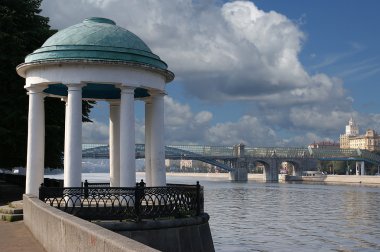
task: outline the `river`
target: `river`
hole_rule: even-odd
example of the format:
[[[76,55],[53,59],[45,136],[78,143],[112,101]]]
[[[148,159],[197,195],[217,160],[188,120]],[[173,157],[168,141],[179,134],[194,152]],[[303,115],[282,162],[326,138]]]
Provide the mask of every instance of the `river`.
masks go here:
[[[205,190],[205,210],[210,216],[210,225],[216,251],[323,251],[380,251],[380,187],[374,187],[359,185],[331,185],[311,184],[263,183],[250,181],[246,183],[235,183],[220,179],[201,177],[194,178],[190,177],[168,176],[168,183],[195,183],[198,179]],[[106,181],[108,173],[87,173],[82,176],[91,182],[100,181]],[[51,177],[61,178],[59,174]],[[140,174],[137,179],[143,178]]]

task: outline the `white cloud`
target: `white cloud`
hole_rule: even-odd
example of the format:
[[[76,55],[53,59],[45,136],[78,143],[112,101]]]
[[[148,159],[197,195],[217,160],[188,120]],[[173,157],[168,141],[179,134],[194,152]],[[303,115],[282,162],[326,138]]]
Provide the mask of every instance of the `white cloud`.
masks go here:
[[[108,123],[103,122],[95,120],[94,119],[92,123],[83,123],[82,126],[82,142],[85,143],[95,143],[108,144],[109,142],[109,127]],[[136,120],[135,125],[135,137],[136,143],[144,143],[145,131],[145,127],[144,122],[140,121],[141,120]]]
[[[189,105],[185,105],[181,104],[173,99],[173,98],[166,96],[165,99],[165,123],[171,127],[174,128],[182,127],[189,123],[193,118],[193,113],[192,113]]]
[[[243,106],[253,106],[235,122],[227,119],[212,125],[214,118],[212,111],[193,112],[189,104],[182,104],[169,97],[165,97],[166,143],[189,143],[234,144],[244,142],[254,145],[289,144],[307,144],[307,141],[330,138],[338,133],[352,114],[357,115],[352,107],[353,99],[348,96],[341,80],[322,73],[314,74],[307,73],[298,57],[306,37],[297,24],[278,12],[261,10],[251,1],[235,1],[222,4],[212,1],[195,1],[187,0],[169,1],[147,0],[64,0],[45,0],[42,6],[43,10],[42,14],[49,16],[53,27],[62,28],[79,22],[88,16],[101,16],[113,19],[119,25],[133,32],[143,39],[155,53],[168,63],[169,67],[176,75],[177,82],[182,83],[186,93],[202,100],[224,102],[232,100],[241,102]],[[105,126],[85,126],[91,131],[83,137],[98,139],[104,141]],[[136,140],[143,141],[144,129],[142,121],[136,121]],[[364,120],[370,125],[378,121],[378,115],[373,115],[371,119]],[[341,59],[342,54],[322,64],[326,65]],[[287,136],[292,134],[299,134],[298,138]]]
[[[85,143],[108,143],[109,137],[108,139],[109,131],[109,126],[101,122],[94,120],[93,119],[93,123],[83,123],[82,126],[82,142]]]
[[[276,140],[276,134],[274,130],[269,127],[265,126],[258,118],[246,115],[245,115],[236,122],[231,122],[219,123],[212,127],[207,130],[206,139],[208,143],[218,145],[232,145],[240,143],[243,143],[250,146],[268,146],[268,143],[272,143]]]
[[[210,126],[211,120],[213,116],[211,112],[207,111],[203,111],[195,113],[191,110],[190,106],[186,104],[182,104],[170,97],[165,97],[165,137],[166,143],[171,144],[189,144],[206,143],[204,138],[206,131]]]
[[[165,97],[165,114],[166,142],[172,144],[195,144],[218,145],[232,145],[240,143],[244,143],[251,146],[265,146],[278,140],[275,131],[266,125],[259,119],[255,117],[247,115],[243,116],[236,122],[219,122],[212,126],[211,122],[213,115],[210,111],[203,111],[194,113],[188,105],[182,104],[170,97]]]
[[[209,122],[212,118],[213,117],[212,113],[211,113],[208,111],[202,111],[198,113],[197,113],[194,119],[197,124],[201,124]]]
[[[289,146],[303,146],[308,145],[315,142],[319,142],[323,141],[328,142],[336,142],[336,140],[334,139],[322,136],[316,134],[311,132],[308,132],[303,135],[294,136],[290,138],[281,140],[283,141],[282,145]]]

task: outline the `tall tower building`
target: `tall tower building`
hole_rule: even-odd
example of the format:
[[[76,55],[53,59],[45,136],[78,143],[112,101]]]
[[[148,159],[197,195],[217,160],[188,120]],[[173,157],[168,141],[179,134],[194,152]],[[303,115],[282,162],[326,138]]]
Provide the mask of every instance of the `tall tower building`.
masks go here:
[[[379,151],[380,149],[380,135],[379,135],[372,129],[367,129],[365,134],[363,135],[359,135],[359,130],[357,125],[353,119],[354,118],[351,118],[346,126],[345,134],[341,134],[340,137],[340,148],[343,149],[364,149],[372,151]]]
[[[344,133],[348,136],[355,136],[359,135],[359,129],[352,117],[351,117],[349,121],[348,125],[346,125],[346,133]]]

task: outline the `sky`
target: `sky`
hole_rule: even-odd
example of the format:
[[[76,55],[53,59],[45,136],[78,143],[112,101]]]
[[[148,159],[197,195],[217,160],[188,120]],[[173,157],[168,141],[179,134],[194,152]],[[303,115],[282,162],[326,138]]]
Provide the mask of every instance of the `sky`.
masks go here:
[[[276,0],[234,1],[190,0],[43,0],[41,15],[49,17],[51,28],[62,29],[80,22],[86,18],[95,16],[109,18],[140,37],[152,51],[168,64],[168,68],[177,75],[175,80],[166,86],[165,109],[165,143],[172,144],[230,145],[243,143],[251,147],[287,146],[298,147],[321,141],[339,141],[339,135],[344,133],[345,127],[351,116],[358,123],[361,135],[370,127],[380,133],[380,34],[379,30],[380,18],[380,0],[322,0],[314,1],[294,0],[290,1]],[[98,102],[91,114],[94,124],[83,124],[83,143],[108,143],[108,132],[109,108],[107,102]],[[144,143],[144,103],[136,101],[136,143]]]

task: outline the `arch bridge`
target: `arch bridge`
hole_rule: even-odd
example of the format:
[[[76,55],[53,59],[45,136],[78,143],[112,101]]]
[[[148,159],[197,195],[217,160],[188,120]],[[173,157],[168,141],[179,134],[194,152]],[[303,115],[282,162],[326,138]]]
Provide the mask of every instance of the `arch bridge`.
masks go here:
[[[265,167],[263,172],[265,181],[278,181],[279,165],[283,162],[290,162],[294,167],[293,176],[301,176],[303,171],[310,170],[315,170],[317,161],[353,161],[360,162],[364,168],[364,162],[380,165],[380,156],[369,151],[356,149],[330,149],[286,147],[256,147],[258,148],[248,147],[240,144],[232,146],[214,146],[192,145],[171,145],[165,146],[165,158],[175,160],[181,159],[184,160],[198,160],[218,167],[229,172],[231,180],[241,181],[247,180],[247,168],[249,163],[261,163]],[[82,158],[94,158],[109,159],[109,146],[105,144],[83,144],[82,149]],[[145,144],[136,144],[136,159],[140,159],[145,158]]]

